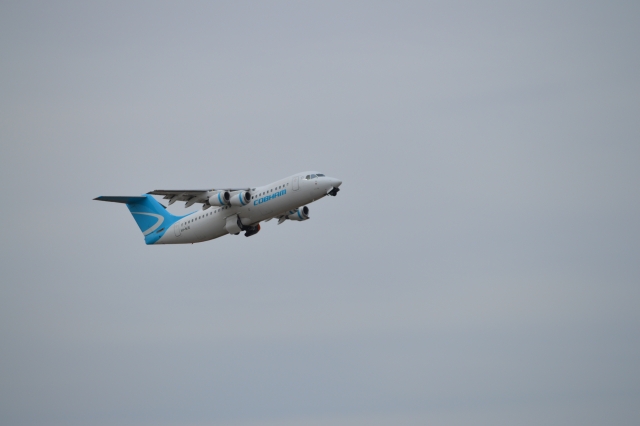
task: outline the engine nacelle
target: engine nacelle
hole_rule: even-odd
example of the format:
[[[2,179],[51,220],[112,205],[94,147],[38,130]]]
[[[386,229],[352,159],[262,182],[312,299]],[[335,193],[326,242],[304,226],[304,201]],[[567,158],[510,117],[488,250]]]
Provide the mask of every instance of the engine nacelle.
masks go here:
[[[215,193],[209,197],[208,201],[210,206],[216,206],[220,207],[229,205],[231,196],[229,192],[227,191],[217,191],[219,192]]]
[[[251,197],[250,193],[247,191],[239,191],[234,193],[233,193],[230,198],[230,204],[233,206],[244,206],[250,203]]]
[[[306,206],[305,206],[298,208],[299,209],[289,211],[287,217],[290,220],[301,221],[309,219],[309,208]]]

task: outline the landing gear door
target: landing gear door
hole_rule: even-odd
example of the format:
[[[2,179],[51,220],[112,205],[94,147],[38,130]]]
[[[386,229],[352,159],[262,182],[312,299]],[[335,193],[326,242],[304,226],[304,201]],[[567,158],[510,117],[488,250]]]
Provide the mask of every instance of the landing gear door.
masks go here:
[[[231,234],[237,234],[242,230],[241,226],[241,222],[237,214],[227,217],[226,220],[225,229]]]
[[[292,188],[294,191],[299,189],[299,177],[297,176],[293,178],[292,187]]]

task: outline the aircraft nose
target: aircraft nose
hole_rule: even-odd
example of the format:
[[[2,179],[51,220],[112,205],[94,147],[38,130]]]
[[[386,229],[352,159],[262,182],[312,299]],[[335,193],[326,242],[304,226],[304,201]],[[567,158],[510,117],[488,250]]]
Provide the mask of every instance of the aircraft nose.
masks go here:
[[[331,182],[332,186],[337,188],[338,187],[342,184],[342,181],[337,179],[332,179]]]

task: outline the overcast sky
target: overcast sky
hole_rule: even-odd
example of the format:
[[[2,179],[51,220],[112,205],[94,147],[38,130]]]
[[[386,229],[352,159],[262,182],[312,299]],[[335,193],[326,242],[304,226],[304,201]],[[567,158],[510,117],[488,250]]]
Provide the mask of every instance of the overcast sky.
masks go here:
[[[0,424],[5,425],[192,426],[363,425],[640,425],[640,52],[639,1],[421,2],[67,2],[2,2],[0,6],[0,201],[4,215],[0,263]],[[98,195],[135,195],[158,189],[261,185],[304,170],[317,170],[344,181],[340,194],[311,204],[309,222],[266,223],[255,237],[229,236],[196,245],[148,247],[125,206],[91,201]],[[194,210],[178,202],[169,209],[176,214]]]

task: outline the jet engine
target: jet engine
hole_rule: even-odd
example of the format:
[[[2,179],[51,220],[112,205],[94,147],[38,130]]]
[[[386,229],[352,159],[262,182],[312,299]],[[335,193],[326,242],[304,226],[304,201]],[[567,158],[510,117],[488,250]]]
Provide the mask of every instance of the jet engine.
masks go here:
[[[233,193],[230,198],[230,204],[233,206],[244,206],[250,203],[251,197],[250,193],[247,191],[239,191],[234,193]]]
[[[219,207],[229,205],[231,196],[229,192],[227,191],[217,191],[219,192],[215,193],[208,198],[208,201],[209,205],[213,206],[217,206]]]
[[[297,209],[289,211],[287,216],[286,217],[290,220],[301,221],[309,219],[309,209],[306,205]]]

